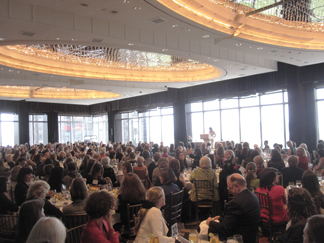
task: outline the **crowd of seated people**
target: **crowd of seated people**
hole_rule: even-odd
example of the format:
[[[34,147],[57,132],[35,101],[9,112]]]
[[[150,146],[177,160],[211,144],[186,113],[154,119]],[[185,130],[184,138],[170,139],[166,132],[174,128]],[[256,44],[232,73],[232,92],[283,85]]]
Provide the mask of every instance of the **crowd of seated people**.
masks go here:
[[[129,233],[127,218],[127,205],[143,204],[143,208],[139,213],[140,221],[135,227],[138,241],[149,234],[159,236],[167,242],[174,242],[174,239],[167,237],[168,225],[160,222],[168,221],[169,195],[183,189],[184,211],[188,214],[197,200],[211,200],[208,196],[196,199],[193,181],[201,179],[214,179],[214,199],[219,216],[227,210],[224,201],[228,203],[242,191],[269,193],[272,209],[272,219],[274,224],[283,226],[284,242],[303,242],[301,233],[310,217],[324,211],[324,196],[320,188],[318,177],[324,173],[324,142],[319,142],[316,153],[309,153],[306,143],[297,148],[293,141],[288,141],[286,151],[277,143],[271,150],[266,142],[263,149],[255,146],[252,150],[247,142],[236,144],[232,141],[215,144],[215,149],[211,150],[209,144],[202,147],[183,143],[167,146],[150,143],[139,143],[136,148],[131,142],[126,144],[118,143],[88,143],[35,145],[30,148],[28,144],[14,147],[0,147],[0,215],[19,214],[16,228],[16,242],[31,242],[36,238],[43,239],[40,232],[41,227],[51,227],[44,224],[53,225],[60,231],[60,225],[56,220],[62,219],[62,214],[88,214],[89,219],[80,242],[106,242],[119,242],[120,233]],[[72,203],[60,209],[51,203],[55,193],[70,190]],[[104,190],[89,196],[87,184],[110,189],[120,187],[117,200]],[[112,226],[111,209],[120,214],[120,222]],[[302,181],[302,187],[288,190],[284,190],[292,181],[295,185],[298,181]],[[229,188],[228,178],[235,173],[231,184],[235,187]],[[264,211],[259,211],[261,219],[268,217]],[[283,179],[281,185],[277,177],[280,171]],[[221,227],[212,223],[214,229]],[[307,204],[295,203],[300,200]],[[160,223],[152,222],[154,218]],[[235,232],[235,228],[228,232]],[[236,184],[238,189],[234,191]],[[43,225],[38,224],[41,220]]]

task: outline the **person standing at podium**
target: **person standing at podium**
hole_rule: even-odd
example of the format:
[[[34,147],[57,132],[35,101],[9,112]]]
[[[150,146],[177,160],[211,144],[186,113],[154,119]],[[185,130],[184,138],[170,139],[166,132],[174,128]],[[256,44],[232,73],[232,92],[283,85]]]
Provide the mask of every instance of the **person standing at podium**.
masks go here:
[[[213,145],[214,147],[214,139],[216,137],[216,133],[212,130],[212,127],[209,127],[209,136],[214,138],[212,139],[209,140],[209,141],[212,147]]]

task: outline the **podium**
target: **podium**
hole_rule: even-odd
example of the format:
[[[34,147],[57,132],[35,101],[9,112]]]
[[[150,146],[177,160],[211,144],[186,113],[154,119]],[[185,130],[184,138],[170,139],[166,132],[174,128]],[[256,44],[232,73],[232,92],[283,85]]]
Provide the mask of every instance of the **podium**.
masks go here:
[[[204,140],[204,144],[205,142],[206,144],[210,142],[210,141],[214,139],[214,137],[209,135],[210,134],[200,134],[200,139],[203,139]]]

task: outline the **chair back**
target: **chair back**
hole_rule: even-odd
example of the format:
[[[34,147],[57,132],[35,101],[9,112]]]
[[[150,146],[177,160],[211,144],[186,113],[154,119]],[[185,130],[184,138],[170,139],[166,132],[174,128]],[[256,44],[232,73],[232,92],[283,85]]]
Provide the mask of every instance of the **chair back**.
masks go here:
[[[271,212],[272,212],[271,208],[271,204],[269,194],[269,192],[265,193],[257,192],[255,192],[255,195],[259,198],[260,206],[260,210],[263,212],[261,213],[268,216],[268,218],[262,218],[262,219],[271,225],[272,220],[271,217]],[[261,210],[264,209],[266,210]]]
[[[13,215],[0,215],[0,242],[14,242],[15,234],[16,236],[17,220],[17,216]]]
[[[169,209],[168,211],[169,215],[168,220],[169,220],[168,224],[169,228],[169,232],[171,232],[171,226],[176,222],[181,222],[181,215],[183,199],[183,187],[182,190],[178,192],[172,193],[174,192],[171,192],[170,197]]]
[[[85,225],[85,224],[81,225],[80,225],[76,227],[72,228],[68,230],[67,231],[66,243],[80,243],[81,241],[81,237],[83,229]]]
[[[210,200],[214,201],[214,178],[210,179],[206,179],[202,180],[195,179],[193,182],[195,188],[196,194],[196,199],[198,203],[199,199],[199,198],[204,197],[210,198]]]
[[[142,205],[143,204],[139,204],[133,205],[127,204],[127,211],[128,229],[130,230],[129,235],[129,240],[132,236],[133,238],[135,235],[133,231],[135,224],[136,217],[139,210],[141,209]]]
[[[62,221],[67,229],[71,229],[76,227],[82,225],[86,224],[88,220],[88,216],[85,212],[84,214],[63,214],[62,219]]]

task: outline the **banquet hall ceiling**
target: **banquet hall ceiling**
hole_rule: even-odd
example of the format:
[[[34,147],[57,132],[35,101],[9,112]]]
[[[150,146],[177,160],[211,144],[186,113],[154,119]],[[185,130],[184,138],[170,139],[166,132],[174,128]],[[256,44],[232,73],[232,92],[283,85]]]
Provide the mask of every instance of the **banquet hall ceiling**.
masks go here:
[[[65,76],[61,74],[50,74],[0,65],[0,86],[22,86],[85,89],[110,92],[120,95],[113,98],[75,99],[4,98],[0,97],[2,99],[22,100],[40,102],[63,103],[88,105],[164,91],[170,88],[180,88],[264,73],[277,71],[277,61],[298,66],[305,66],[323,62],[323,51],[298,49],[269,45],[242,39],[208,28],[173,12],[154,0],[27,0],[0,0],[0,46],[28,44],[47,44],[82,45],[126,49],[147,52],[152,52],[180,57],[211,65],[219,69],[221,74],[219,77],[202,81],[172,82],[142,82],[129,80],[125,81],[120,81],[116,79],[103,79]]]

